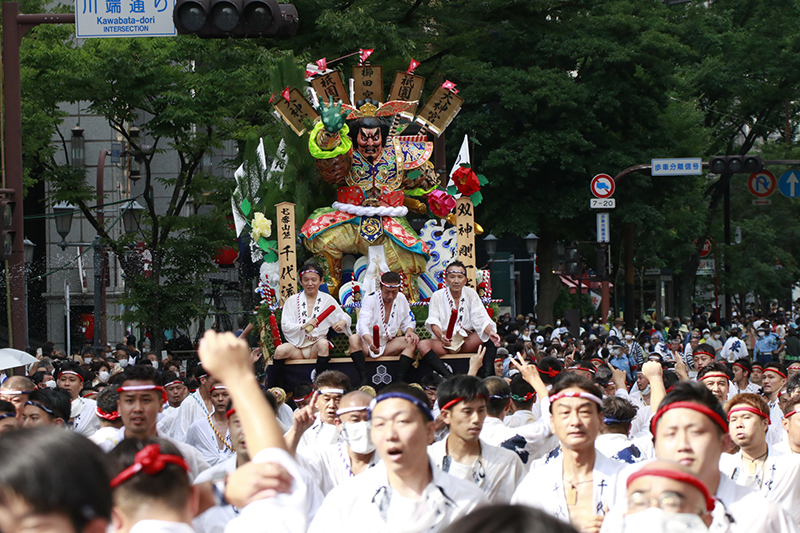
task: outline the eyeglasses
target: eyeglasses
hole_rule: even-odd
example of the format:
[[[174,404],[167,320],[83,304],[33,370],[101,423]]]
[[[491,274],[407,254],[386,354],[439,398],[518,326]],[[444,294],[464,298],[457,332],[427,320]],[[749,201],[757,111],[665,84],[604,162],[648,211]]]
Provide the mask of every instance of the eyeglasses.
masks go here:
[[[644,492],[635,492],[631,494],[628,500],[628,513],[635,513],[644,511],[653,506],[657,507],[668,513],[680,513],[686,500],[685,496],[679,493],[671,491],[666,491],[654,498],[647,497]]]

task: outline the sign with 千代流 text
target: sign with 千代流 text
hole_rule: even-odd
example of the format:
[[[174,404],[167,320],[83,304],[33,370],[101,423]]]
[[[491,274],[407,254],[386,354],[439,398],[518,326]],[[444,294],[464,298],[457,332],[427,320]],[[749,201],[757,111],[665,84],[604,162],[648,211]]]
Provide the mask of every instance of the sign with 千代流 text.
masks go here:
[[[76,38],[133,37],[172,36],[177,34],[172,16],[175,0],[76,0],[75,10],[76,14]]]

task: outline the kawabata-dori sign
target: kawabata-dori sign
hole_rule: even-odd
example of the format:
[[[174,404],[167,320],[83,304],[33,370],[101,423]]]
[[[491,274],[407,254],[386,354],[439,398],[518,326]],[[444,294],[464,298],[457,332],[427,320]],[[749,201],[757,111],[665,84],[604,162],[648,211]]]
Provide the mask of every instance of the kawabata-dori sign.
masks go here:
[[[173,36],[177,34],[172,17],[175,0],[76,0],[76,37],[81,38]]]

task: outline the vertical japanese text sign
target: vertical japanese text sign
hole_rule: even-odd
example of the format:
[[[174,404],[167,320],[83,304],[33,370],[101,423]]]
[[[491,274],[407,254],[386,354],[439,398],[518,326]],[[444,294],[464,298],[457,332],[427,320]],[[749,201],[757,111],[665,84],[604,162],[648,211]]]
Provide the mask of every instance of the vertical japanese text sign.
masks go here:
[[[340,100],[344,103],[349,105],[350,101],[339,71],[334,71],[324,75],[312,79],[311,84],[319,99],[327,104],[329,100],[329,97],[333,97],[333,102],[336,103]]]
[[[301,92],[296,87],[290,91],[288,100],[281,96],[279,96],[273,106],[283,119],[299,137],[306,131],[304,121],[314,122],[319,115],[310,103],[306,100]]]
[[[425,82],[425,78],[419,76],[398,71],[395,76],[388,100],[393,101],[395,100],[413,102],[419,102]],[[409,120],[413,120],[418,104],[415,103],[414,106],[407,111],[400,114]]]
[[[277,235],[280,279],[280,302],[285,303],[288,298],[296,294],[298,289],[295,220],[295,203],[283,202],[276,205],[278,230]]]
[[[382,66],[375,65],[375,66],[368,65],[366,66],[353,66],[354,100],[357,102],[364,99],[369,98],[376,102],[383,102],[383,85]]]
[[[467,286],[477,290],[475,260],[474,206],[470,198],[461,196],[456,202],[457,251],[458,255],[457,259],[466,265],[467,279]]]

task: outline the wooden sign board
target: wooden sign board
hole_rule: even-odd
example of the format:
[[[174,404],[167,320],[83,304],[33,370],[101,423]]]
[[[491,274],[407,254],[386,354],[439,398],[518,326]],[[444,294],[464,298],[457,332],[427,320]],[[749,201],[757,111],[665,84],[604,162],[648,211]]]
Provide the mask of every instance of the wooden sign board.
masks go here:
[[[383,85],[382,66],[378,65],[369,65],[365,66],[353,66],[353,80],[354,98],[355,102],[369,98],[376,102],[383,102]]]
[[[328,74],[315,78],[311,82],[313,88],[320,100],[327,104],[331,95],[335,104],[340,100],[344,103],[350,105],[351,103],[349,99],[348,94],[339,71],[333,71]]]
[[[476,270],[475,236],[474,215],[474,207],[470,198],[461,196],[456,202],[457,255],[457,259],[466,265],[467,285],[477,291]]]
[[[397,100],[401,101],[416,102],[408,111],[399,114],[409,120],[413,120],[417,107],[419,101],[421,97],[425,82],[425,78],[417,75],[405,73],[401,71],[397,71],[393,82],[388,100],[393,101]]]
[[[282,305],[289,298],[298,292],[295,213],[295,204],[287,202],[276,204],[277,239],[279,267],[280,294],[278,298]]]
[[[320,116],[313,107],[296,87],[295,88],[290,91],[290,99],[288,102],[280,95],[274,105],[275,109],[298,136],[303,135],[306,130],[304,123],[306,119],[313,122]]]
[[[436,90],[422,108],[417,117],[417,121],[421,122],[438,137],[442,134],[455,117],[463,104],[464,100],[453,92],[440,86]]]

